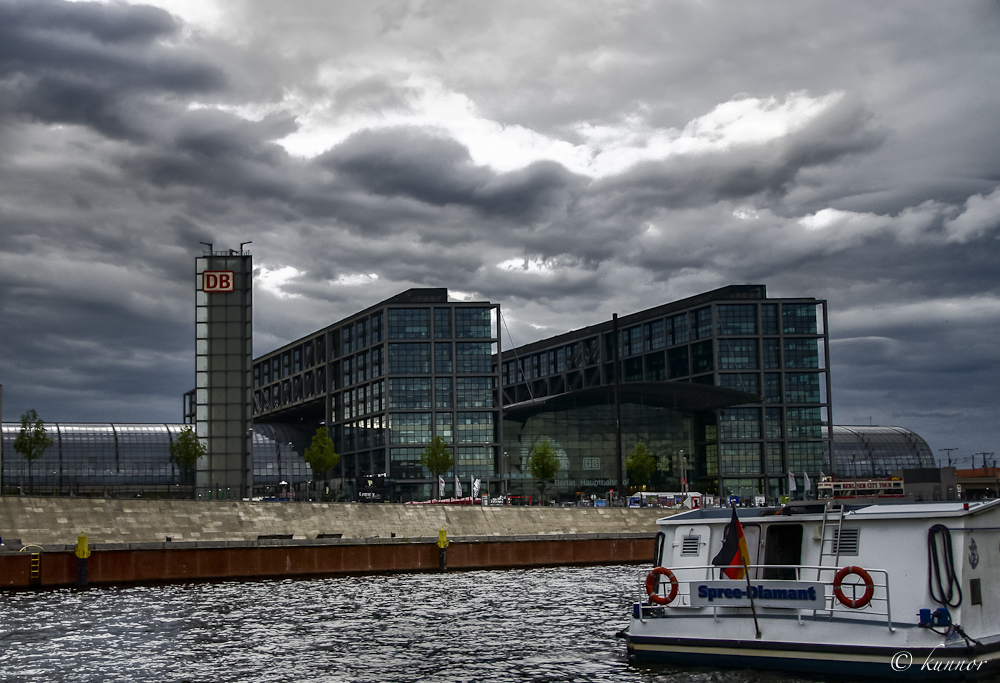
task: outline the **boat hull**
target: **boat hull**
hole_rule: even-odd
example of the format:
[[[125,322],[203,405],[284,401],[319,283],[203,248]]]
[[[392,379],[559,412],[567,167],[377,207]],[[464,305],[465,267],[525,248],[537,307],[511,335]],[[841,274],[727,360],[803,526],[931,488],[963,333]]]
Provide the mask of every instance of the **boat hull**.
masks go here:
[[[967,646],[962,642],[948,644],[918,644],[913,641],[926,640],[928,634],[910,629],[898,629],[893,632],[860,624],[828,624],[791,620],[761,620],[761,628],[766,633],[785,632],[777,637],[756,639],[751,619],[732,619],[721,628],[730,636],[707,638],[690,636],[659,635],[671,621],[670,633],[697,634],[705,624],[681,619],[646,619],[644,623],[635,619],[625,635],[630,658],[636,663],[666,663],[687,666],[709,666],[713,668],[740,668],[850,677],[901,680],[974,680],[1000,671],[1000,643]],[[844,626],[852,629],[852,633],[844,638]]]

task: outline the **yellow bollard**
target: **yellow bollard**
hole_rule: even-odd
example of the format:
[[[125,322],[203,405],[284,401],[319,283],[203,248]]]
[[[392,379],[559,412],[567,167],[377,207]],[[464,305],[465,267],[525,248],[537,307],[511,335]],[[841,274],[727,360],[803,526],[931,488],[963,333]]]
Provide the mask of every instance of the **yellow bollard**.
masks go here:
[[[75,553],[77,558],[84,559],[89,558],[91,552],[88,543],[88,537],[83,533],[81,533],[78,539],[77,547]]]
[[[444,527],[442,525],[439,535],[437,544],[439,548],[439,572],[445,572],[447,568],[447,548],[449,544]]]
[[[91,554],[88,542],[88,538],[85,534],[81,532],[78,541],[75,553],[77,560],[77,582],[79,587],[85,587],[88,583],[88,559]]]

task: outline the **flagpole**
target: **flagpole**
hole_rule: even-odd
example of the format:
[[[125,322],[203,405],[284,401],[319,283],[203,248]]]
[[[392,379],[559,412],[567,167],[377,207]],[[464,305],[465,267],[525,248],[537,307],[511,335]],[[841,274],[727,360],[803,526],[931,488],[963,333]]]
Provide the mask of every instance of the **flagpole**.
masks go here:
[[[745,572],[745,576],[747,583],[747,594],[749,598],[755,627],[756,639],[761,639],[762,634],[758,622],[755,607],[754,599],[752,593],[752,587],[750,582],[749,571],[745,555],[744,557],[741,552],[741,559],[742,559]]]

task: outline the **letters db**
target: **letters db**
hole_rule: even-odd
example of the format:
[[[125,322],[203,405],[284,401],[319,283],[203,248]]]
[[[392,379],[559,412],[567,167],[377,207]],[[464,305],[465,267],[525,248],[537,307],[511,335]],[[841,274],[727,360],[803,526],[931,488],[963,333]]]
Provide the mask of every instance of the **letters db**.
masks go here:
[[[202,291],[207,292],[215,292],[222,293],[234,291],[234,271],[205,271],[203,274]]]

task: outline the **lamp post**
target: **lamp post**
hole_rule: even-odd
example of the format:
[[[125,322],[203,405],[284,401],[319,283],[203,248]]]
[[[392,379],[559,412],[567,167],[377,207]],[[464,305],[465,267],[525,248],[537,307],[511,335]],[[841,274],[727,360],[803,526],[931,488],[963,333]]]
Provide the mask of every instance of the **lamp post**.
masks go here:
[[[501,494],[506,500],[508,489],[508,476],[507,467],[508,455],[507,451],[503,451],[501,461],[501,470],[500,474],[501,484]]]

